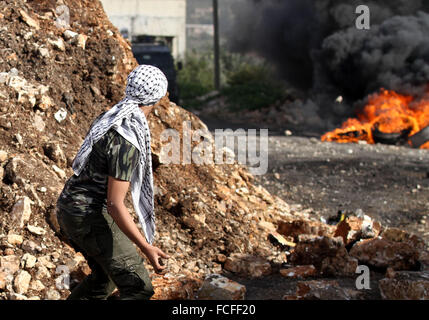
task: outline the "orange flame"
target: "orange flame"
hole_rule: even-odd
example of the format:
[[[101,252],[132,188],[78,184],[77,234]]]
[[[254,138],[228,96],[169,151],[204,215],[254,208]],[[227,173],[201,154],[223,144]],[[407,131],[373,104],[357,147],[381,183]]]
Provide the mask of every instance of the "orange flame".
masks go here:
[[[369,97],[369,102],[357,116],[357,118],[350,118],[343,123],[341,127],[325,134],[321,137],[322,141],[333,141],[343,143],[357,142],[361,140],[371,144],[375,143],[373,135],[373,131],[377,128],[380,132],[387,133],[400,133],[406,131],[410,137],[429,125],[429,100],[425,99],[417,101],[412,97],[398,94],[397,92],[382,89],[380,93],[374,94]],[[429,144],[427,142],[419,148],[425,148],[429,149]]]

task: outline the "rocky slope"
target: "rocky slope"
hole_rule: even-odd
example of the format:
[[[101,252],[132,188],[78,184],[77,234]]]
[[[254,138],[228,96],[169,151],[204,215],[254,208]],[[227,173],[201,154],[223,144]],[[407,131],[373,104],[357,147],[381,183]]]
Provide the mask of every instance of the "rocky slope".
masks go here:
[[[116,28],[111,25],[98,1],[3,1],[0,5],[1,36],[0,77],[1,182],[0,225],[1,249],[1,288],[4,298],[28,297],[57,298],[67,296],[67,290],[55,291],[55,272],[58,266],[67,265],[72,271],[72,279],[78,280],[89,271],[82,258],[58,238],[55,216],[55,202],[67,177],[72,174],[71,162],[92,120],[101,112],[122,98],[126,75],[136,65],[127,42],[121,38]],[[187,270],[200,277],[206,272],[220,271],[220,264],[215,262],[219,253],[227,255],[234,251],[250,252],[258,249],[265,240],[257,231],[259,220],[287,211],[286,203],[279,203],[263,189],[251,184],[251,177],[245,169],[237,165],[214,166],[178,165],[159,165],[155,170],[155,176],[158,229],[157,243],[173,256],[169,264],[169,270],[174,273],[181,273]],[[158,135],[167,126],[181,131],[182,120],[191,120],[194,130],[205,127],[194,115],[165,100],[162,106],[149,118],[153,135],[154,163],[160,148]],[[56,7],[63,4],[70,8],[70,28],[56,27]],[[240,228],[245,223],[254,228]],[[28,265],[25,259],[37,261]],[[20,282],[24,282],[24,288],[20,288]]]

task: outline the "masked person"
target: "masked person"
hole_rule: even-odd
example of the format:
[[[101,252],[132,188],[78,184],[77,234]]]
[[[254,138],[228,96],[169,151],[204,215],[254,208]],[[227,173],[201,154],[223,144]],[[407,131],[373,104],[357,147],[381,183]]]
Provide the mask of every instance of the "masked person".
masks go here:
[[[153,202],[153,184],[150,139],[150,133],[146,117],[166,94],[168,83],[164,74],[154,66],[140,65],[131,72],[127,79],[125,98],[108,111],[101,114],[93,123],[73,163],[74,174],[66,183],[57,203],[57,216],[61,231],[70,241],[77,251],[82,252],[87,260],[92,273],[73,289],[68,299],[106,299],[117,287],[121,299],[149,299],[154,293],[150,278],[144,264],[133,243],[144,253],[156,272],[160,272],[165,268],[161,266],[159,258],[169,258],[162,250],[152,245],[155,233],[155,222]],[[124,204],[124,199],[130,186],[134,207],[145,236],[141,233]]]

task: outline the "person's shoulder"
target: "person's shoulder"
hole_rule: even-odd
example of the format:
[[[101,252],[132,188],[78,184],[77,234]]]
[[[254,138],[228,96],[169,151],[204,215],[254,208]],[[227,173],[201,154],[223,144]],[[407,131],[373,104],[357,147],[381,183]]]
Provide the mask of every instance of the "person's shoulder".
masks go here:
[[[118,145],[127,146],[128,149],[136,149],[136,147],[129,141],[125,138],[113,128],[112,128],[105,134],[108,135],[108,138],[112,145]]]

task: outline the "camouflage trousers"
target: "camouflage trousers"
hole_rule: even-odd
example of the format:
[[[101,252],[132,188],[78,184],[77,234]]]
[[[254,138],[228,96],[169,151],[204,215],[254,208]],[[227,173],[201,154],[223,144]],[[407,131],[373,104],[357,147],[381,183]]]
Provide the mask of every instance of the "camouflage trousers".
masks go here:
[[[139,255],[134,245],[113,220],[105,208],[99,213],[95,212],[82,217],[68,214],[58,207],[57,216],[61,231],[70,241],[75,250],[81,252],[85,257],[92,272],[79,284],[73,289],[68,299],[73,300],[107,299],[117,286],[121,300],[145,300],[150,298],[154,293],[151,281],[143,262],[143,258]]]

